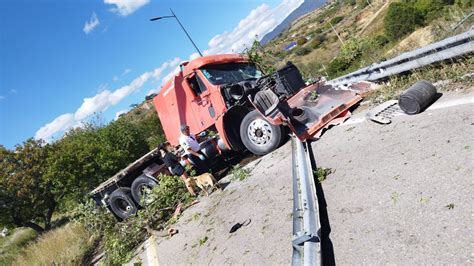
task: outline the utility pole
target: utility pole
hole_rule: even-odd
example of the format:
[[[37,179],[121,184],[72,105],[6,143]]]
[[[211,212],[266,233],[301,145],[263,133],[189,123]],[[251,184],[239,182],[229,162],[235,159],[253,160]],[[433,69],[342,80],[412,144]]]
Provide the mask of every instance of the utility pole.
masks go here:
[[[157,17],[150,19],[150,21],[154,21],[167,18],[175,18],[178,23],[188,38],[191,42],[198,53],[202,58],[203,55],[186,30],[178,18],[175,14],[171,8],[170,10],[172,14],[171,16],[163,16]]]

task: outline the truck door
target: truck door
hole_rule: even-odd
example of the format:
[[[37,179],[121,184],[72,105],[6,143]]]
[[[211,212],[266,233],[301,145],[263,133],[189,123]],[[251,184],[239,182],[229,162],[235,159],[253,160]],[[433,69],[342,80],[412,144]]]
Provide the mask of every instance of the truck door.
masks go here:
[[[195,97],[191,104],[196,118],[198,120],[196,124],[198,125],[201,131],[213,125],[214,123],[216,114],[210,98],[210,91],[205,85],[196,73],[187,78],[189,86],[195,95]]]

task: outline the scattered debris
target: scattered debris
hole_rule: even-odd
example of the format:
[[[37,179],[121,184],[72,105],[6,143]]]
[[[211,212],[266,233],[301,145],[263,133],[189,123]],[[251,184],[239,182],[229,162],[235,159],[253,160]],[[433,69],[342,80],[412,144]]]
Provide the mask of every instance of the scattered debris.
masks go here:
[[[387,124],[391,123],[391,119],[396,116],[400,115],[404,114],[403,113],[397,101],[395,100],[389,100],[379,105],[367,112],[366,117],[371,120],[378,123],[383,124]]]
[[[169,228],[168,231],[168,236],[171,237],[179,232],[178,230],[173,228]]]
[[[250,224],[251,220],[250,218],[245,221],[241,223],[239,223],[239,222],[233,225],[229,232],[229,233],[233,233],[235,232],[243,226],[246,226]]]
[[[449,204],[445,206],[445,207],[449,209],[450,210],[454,208],[456,206],[452,203]]]
[[[420,113],[422,111],[436,100],[437,95],[437,91],[434,85],[424,80],[422,80],[417,82],[400,95],[399,102],[398,102],[401,109],[406,113],[411,115]]]

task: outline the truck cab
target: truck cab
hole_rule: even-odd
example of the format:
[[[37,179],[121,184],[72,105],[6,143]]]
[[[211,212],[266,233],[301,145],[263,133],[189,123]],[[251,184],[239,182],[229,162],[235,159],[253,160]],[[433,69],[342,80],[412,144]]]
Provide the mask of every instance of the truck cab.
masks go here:
[[[217,144],[219,151],[246,149],[257,155],[264,155],[276,149],[284,138],[284,132],[288,128],[302,140],[312,137],[332,120],[340,116],[348,117],[348,109],[362,99],[360,95],[370,89],[371,84],[362,82],[354,84],[342,90],[326,84],[322,81],[306,84],[297,68],[291,62],[271,75],[263,76],[256,66],[246,58],[238,54],[224,54],[200,57],[189,62],[180,63],[180,72],[166,82],[153,101],[167,139],[173,145],[178,146],[180,135],[180,125],[188,124],[191,134],[196,135],[204,131],[211,130],[218,133]]]
[[[246,114],[254,109],[245,96],[250,95],[250,91],[255,88],[255,83],[262,75],[255,65],[239,54],[225,54],[201,57],[190,62],[185,62],[180,65],[180,72],[163,85],[160,92],[154,99],[154,104],[168,141],[173,145],[179,145],[180,130],[180,124],[187,124],[190,128],[191,134],[196,134],[208,130],[215,131],[219,136],[217,142],[220,150],[241,150],[245,148],[240,136],[240,123]]]

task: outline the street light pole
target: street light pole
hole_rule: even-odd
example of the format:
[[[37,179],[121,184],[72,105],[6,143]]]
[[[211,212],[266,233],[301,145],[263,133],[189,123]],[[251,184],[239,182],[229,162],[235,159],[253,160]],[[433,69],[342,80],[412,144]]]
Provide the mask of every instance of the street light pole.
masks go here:
[[[170,10],[173,16],[165,16],[157,17],[150,19],[150,21],[154,21],[159,20],[165,18],[172,18],[174,17],[177,21],[180,26],[191,42],[201,57],[203,56],[203,55],[188,33],[178,18],[172,10],[171,8]]]

